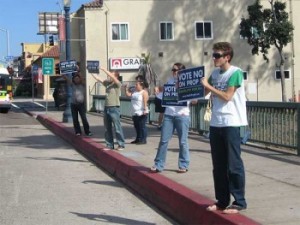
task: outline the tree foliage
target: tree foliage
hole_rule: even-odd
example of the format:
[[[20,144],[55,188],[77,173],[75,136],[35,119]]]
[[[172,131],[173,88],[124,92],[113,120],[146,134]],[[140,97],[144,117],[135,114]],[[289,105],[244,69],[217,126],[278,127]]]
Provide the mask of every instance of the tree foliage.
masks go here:
[[[247,9],[249,16],[248,18],[242,18],[240,25],[240,35],[248,41],[248,44],[252,46],[252,54],[257,55],[262,54],[264,59],[269,63],[268,53],[269,49],[274,45],[278,51],[279,56],[280,60],[279,64],[281,73],[282,93],[282,100],[286,102],[285,95],[284,66],[285,60],[283,52],[283,48],[292,41],[294,28],[292,24],[289,20],[289,16],[286,11],[286,6],[285,2],[281,2],[277,0],[269,0],[270,8],[264,9],[259,0],[257,0],[253,5],[249,5]]]

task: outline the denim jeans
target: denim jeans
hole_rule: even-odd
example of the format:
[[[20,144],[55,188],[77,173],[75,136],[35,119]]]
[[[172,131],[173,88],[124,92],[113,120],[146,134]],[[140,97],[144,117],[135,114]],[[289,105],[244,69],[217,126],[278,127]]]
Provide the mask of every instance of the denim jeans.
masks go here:
[[[179,150],[178,167],[182,169],[188,169],[190,161],[189,147],[188,142],[188,133],[189,129],[190,117],[182,115],[183,116],[176,116],[164,115],[163,123],[162,125],[160,142],[159,144],[157,153],[154,161],[155,163],[155,167],[160,171],[164,170],[166,158],[169,140],[170,140],[173,134],[174,129],[176,129],[179,141]]]
[[[210,127],[210,139],[211,151],[213,167],[213,174],[215,190],[215,194],[217,201],[217,205],[222,208],[226,208],[230,203],[230,195],[234,196],[234,200],[233,204],[246,208],[247,206],[245,198],[245,174],[243,162],[241,156],[241,150],[240,127]]]
[[[85,106],[83,103],[79,104],[73,104],[72,102],[71,107],[71,111],[73,122],[74,129],[76,134],[79,133],[81,134],[81,130],[79,121],[78,114],[78,112],[81,118],[85,134],[89,134],[90,133],[89,124],[86,115],[86,111]]]
[[[113,129],[113,125],[115,129],[116,138],[116,141],[118,145],[118,146],[125,147],[125,141],[123,131],[121,126],[120,117],[120,111],[119,107],[105,107],[104,112],[104,120],[105,132],[105,136],[106,146],[109,148],[114,149],[114,144]]]
[[[147,126],[146,128],[147,115],[142,115],[140,116],[133,116],[132,118],[134,125],[134,127],[136,131],[136,137],[135,141],[142,142],[147,142]]]

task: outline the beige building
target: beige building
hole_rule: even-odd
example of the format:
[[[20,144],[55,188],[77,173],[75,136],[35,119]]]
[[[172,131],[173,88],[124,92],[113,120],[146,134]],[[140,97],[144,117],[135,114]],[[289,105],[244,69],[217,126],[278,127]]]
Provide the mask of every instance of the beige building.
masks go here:
[[[139,60],[143,55],[151,54],[151,66],[163,83],[171,73],[170,69],[173,63],[182,62],[188,67],[205,66],[205,75],[209,75],[213,68],[213,63],[211,55],[213,42],[226,41],[233,43],[235,54],[232,63],[245,71],[245,79],[247,98],[251,101],[281,101],[281,83],[276,74],[278,70],[279,57],[276,48],[272,49],[269,53],[270,62],[266,63],[261,56],[251,55],[251,49],[246,40],[241,39],[239,33],[239,24],[243,16],[248,17],[247,6],[253,4],[256,0],[230,0],[224,1],[214,0],[107,0],[101,1],[97,0],[85,3],[78,9],[70,9],[77,12],[72,14],[71,25],[71,52],[72,58],[80,62],[83,75],[86,76],[87,94],[88,105],[91,106],[91,95],[99,93],[95,81],[87,70],[86,65],[89,60],[100,61],[101,66],[111,69],[119,69],[124,81],[132,81],[138,72]],[[286,88],[287,99],[295,99],[299,101],[298,94],[300,90],[300,69],[297,58],[300,53],[300,46],[297,41],[300,36],[297,21],[299,21],[300,9],[300,1],[291,0],[286,2],[287,6],[286,11],[290,13],[290,18],[295,27],[293,42],[284,48],[286,63],[285,70],[287,71]],[[269,0],[260,1],[265,7],[269,7]]]
[[[85,69],[87,60],[99,60],[101,65],[110,69],[119,68],[123,76],[123,81],[133,80],[137,72],[135,60],[144,54],[151,53],[151,65],[161,81],[165,81],[170,74],[170,69],[173,63],[182,62],[188,67],[205,66],[205,72],[208,76],[214,67],[211,56],[213,42],[226,41],[233,43],[235,54],[232,64],[237,65],[245,71],[247,98],[252,101],[281,101],[281,83],[276,74],[278,70],[279,57],[274,47],[269,53],[270,63],[265,62],[261,56],[251,55],[251,49],[246,40],[241,39],[239,33],[239,24],[242,17],[248,15],[247,6],[254,3],[254,0],[230,0],[226,1],[212,0],[167,0],[163,1],[149,0],[133,0],[129,1],[107,0],[102,4],[96,1],[82,5],[72,20],[72,38],[80,40],[72,42],[72,56],[81,62],[81,66]],[[300,48],[296,41],[300,35],[295,22],[294,41],[284,49],[286,60],[285,70],[287,71],[286,88],[287,98],[299,100],[298,95],[300,88],[300,66],[296,63]],[[287,1],[287,12],[290,12],[290,18],[292,22],[299,20],[300,1]],[[94,90],[95,81],[86,70],[88,90]],[[269,7],[269,0],[260,1],[265,7]],[[134,62],[131,66],[124,65],[125,60]]]
[[[59,49],[57,45],[53,46],[49,46],[48,44],[32,43],[22,43],[22,57],[20,57],[22,61],[22,67],[23,73],[25,73],[31,74],[32,89],[31,91],[35,97],[52,100],[53,99],[52,95],[54,88],[55,80],[59,77],[55,74],[51,75],[52,76],[42,74],[42,58],[53,58],[55,64],[59,62]],[[22,77],[27,76],[23,74]]]

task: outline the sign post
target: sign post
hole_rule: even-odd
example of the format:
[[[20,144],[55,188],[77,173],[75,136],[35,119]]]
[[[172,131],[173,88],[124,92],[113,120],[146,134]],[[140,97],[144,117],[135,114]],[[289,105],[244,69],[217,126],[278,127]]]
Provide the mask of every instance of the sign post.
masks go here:
[[[54,58],[42,58],[42,67],[43,75],[53,75],[54,73]],[[49,85],[50,79],[47,80],[46,97],[46,112],[47,114],[48,104],[48,99],[49,89]]]

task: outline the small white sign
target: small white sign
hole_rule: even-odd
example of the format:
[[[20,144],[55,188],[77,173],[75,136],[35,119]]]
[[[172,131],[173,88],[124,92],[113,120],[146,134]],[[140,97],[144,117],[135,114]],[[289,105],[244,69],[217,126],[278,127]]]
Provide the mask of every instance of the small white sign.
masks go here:
[[[131,57],[133,58],[110,58],[110,69],[113,70],[135,70],[139,69],[139,68],[141,64],[141,59],[139,58],[135,58]]]

